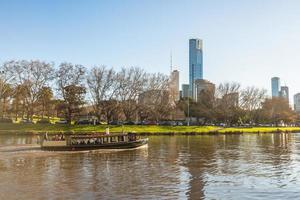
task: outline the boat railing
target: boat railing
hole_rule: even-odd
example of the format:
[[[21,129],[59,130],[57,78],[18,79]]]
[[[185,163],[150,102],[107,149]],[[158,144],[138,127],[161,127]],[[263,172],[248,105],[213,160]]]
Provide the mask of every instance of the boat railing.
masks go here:
[[[64,144],[69,146],[88,145],[96,145],[109,144],[116,143],[133,142],[138,140],[142,138],[139,136],[134,133],[129,133],[125,134],[125,133],[114,135],[115,134],[109,135],[62,135],[64,134],[58,135],[54,135],[48,136],[46,132],[42,138],[41,143],[42,147],[45,144],[60,143],[64,142]]]
[[[73,145],[99,145],[106,144],[117,143],[132,142],[137,140],[141,138],[137,136],[132,134],[121,134],[119,135],[107,135],[89,136],[73,136],[69,137],[69,142],[67,142],[67,144],[72,146]]]

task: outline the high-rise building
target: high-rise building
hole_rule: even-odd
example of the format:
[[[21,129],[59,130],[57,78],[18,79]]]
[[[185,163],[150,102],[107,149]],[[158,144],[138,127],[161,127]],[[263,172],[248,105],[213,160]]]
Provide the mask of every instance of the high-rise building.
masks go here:
[[[170,94],[174,100],[174,101],[178,101],[179,99],[179,72],[178,70],[174,70],[171,72],[170,81]]]
[[[279,96],[280,86],[280,78],[278,77],[273,77],[271,80],[272,98],[273,97],[279,97],[280,95]]]
[[[191,96],[192,96],[194,100],[196,98],[195,87],[195,80],[199,79],[203,79],[203,43],[201,39],[190,39],[189,42],[189,82],[190,88],[189,88]]]
[[[189,92],[189,84],[182,84],[182,96],[180,97],[185,98],[190,97]]]
[[[300,93],[298,93],[294,95],[294,110],[295,112],[300,113]]]
[[[287,100],[288,103],[289,101],[289,90],[288,86],[281,86],[281,89],[279,93],[279,96]]]
[[[198,79],[196,80],[195,81],[195,89],[196,97],[195,101],[198,101],[201,97],[203,91],[212,96],[214,96],[215,92],[215,84],[212,83],[207,80],[203,79]]]

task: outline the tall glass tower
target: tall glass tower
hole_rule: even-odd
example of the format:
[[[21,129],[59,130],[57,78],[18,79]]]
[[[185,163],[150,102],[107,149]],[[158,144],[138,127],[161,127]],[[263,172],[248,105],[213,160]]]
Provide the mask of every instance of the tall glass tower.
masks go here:
[[[189,42],[189,84],[190,96],[194,99],[196,98],[195,89],[195,80],[199,79],[203,79],[203,43],[201,39],[190,39]]]
[[[279,97],[280,93],[279,95],[280,89],[280,78],[278,77],[274,77],[272,78],[271,79],[271,85],[272,93],[272,97]]]

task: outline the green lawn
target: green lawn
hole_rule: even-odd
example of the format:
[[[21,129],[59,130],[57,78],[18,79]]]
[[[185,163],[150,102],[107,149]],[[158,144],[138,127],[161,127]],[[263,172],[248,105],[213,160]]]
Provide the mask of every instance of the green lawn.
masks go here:
[[[18,132],[57,132],[61,131],[88,132],[105,132],[105,128],[109,127],[111,132],[122,132],[123,129],[126,132],[133,131],[139,133],[170,133],[170,132],[174,133],[197,132],[207,132],[212,131],[216,129],[216,127],[210,126],[167,126],[145,125],[126,125],[122,126],[112,125],[99,125],[95,126],[89,125],[68,125],[46,124],[0,124],[0,130],[2,133],[6,131],[9,132],[15,131]]]
[[[212,132],[216,133],[255,133],[259,132],[261,133],[276,132],[281,131],[296,132],[300,132],[300,127],[264,127],[242,128],[223,128],[212,126],[167,126],[145,125],[126,125],[122,126],[112,125],[100,125],[96,126],[88,125],[68,125],[46,124],[0,124],[0,133],[33,133],[46,132],[50,133],[65,132],[89,133],[96,132],[104,133],[106,127],[110,127],[110,132],[122,132],[123,129],[125,133],[132,131],[138,133],[158,134],[171,133],[177,134],[188,133],[208,133]]]
[[[266,133],[282,131],[283,132],[287,131],[288,132],[300,132],[300,127],[262,127],[244,128],[236,128],[232,127],[234,128],[225,128],[218,131],[220,133],[240,132],[247,133]]]

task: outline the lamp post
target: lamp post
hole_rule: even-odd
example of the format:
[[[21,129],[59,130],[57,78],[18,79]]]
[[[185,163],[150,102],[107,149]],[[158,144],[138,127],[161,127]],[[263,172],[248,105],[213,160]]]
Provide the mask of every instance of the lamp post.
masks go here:
[[[187,110],[188,114],[188,119],[187,124],[189,127],[190,123],[190,114],[189,101],[189,96],[188,99],[188,112]]]

